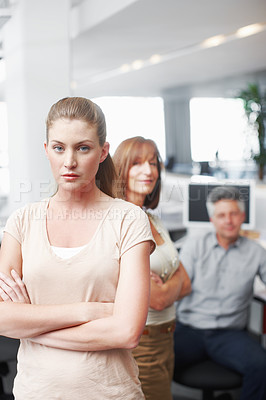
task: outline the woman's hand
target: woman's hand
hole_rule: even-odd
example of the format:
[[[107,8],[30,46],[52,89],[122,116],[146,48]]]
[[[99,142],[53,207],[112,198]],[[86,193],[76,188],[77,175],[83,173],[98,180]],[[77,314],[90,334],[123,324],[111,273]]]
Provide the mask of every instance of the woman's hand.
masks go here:
[[[7,302],[24,303],[29,304],[31,303],[28,295],[27,290],[25,285],[18,274],[14,269],[13,270],[12,268],[11,273],[12,278],[2,272],[0,272],[0,295],[3,301]]]
[[[162,286],[163,284],[163,282],[159,275],[152,271],[150,271],[150,276],[153,282],[154,281],[158,286]]]

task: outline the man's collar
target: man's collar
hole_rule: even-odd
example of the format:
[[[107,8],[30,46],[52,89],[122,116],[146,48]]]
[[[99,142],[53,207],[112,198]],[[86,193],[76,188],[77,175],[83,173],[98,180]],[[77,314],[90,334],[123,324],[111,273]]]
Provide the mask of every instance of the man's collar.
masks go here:
[[[218,246],[223,247],[219,244],[216,233],[217,232],[213,231],[211,237],[212,243],[211,243],[213,247],[217,247]],[[229,248],[235,247],[239,247],[240,243],[241,243],[242,237],[239,235],[236,241],[230,244]]]
[[[215,247],[220,246],[217,239],[216,233],[214,230],[211,235],[210,240],[212,241],[211,243],[213,247]]]

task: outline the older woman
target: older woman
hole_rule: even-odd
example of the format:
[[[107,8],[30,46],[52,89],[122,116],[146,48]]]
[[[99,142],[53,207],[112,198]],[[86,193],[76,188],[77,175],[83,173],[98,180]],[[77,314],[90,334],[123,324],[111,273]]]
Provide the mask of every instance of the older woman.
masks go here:
[[[139,367],[139,377],[146,400],[172,400],[171,383],[173,374],[174,362],[173,335],[175,324],[175,301],[190,293],[190,280],[183,266],[179,261],[178,254],[167,231],[158,217],[149,212],[148,209],[155,209],[159,201],[161,185],[161,165],[160,156],[156,144],[151,140],[140,137],[133,137],[122,142],[118,147],[113,157],[115,166],[122,183],[121,197],[146,210],[154,239],[157,245],[155,251],[151,256],[151,287],[150,306],[145,328],[138,346],[133,353]]]

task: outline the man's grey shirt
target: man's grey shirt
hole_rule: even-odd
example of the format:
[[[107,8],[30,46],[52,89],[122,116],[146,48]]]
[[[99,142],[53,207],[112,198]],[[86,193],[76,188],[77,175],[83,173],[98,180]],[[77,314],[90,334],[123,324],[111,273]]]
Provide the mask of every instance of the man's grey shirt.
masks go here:
[[[258,243],[245,237],[239,237],[237,241],[226,250],[218,244],[215,232],[208,232],[200,236],[192,236],[187,238],[181,250],[180,259],[188,273],[192,283],[192,290],[191,294],[180,301],[177,306],[177,317],[180,322],[197,328],[206,329],[225,328],[242,329],[247,325],[248,319],[249,308],[253,293],[253,285],[255,276],[258,274],[264,283],[266,283],[266,250]]]

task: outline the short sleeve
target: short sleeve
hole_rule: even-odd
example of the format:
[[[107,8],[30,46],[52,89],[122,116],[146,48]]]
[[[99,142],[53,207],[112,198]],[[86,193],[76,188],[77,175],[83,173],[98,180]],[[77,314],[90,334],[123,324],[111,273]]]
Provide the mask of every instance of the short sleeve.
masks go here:
[[[7,221],[3,231],[8,233],[12,236],[21,244],[22,242],[22,230],[21,217],[22,213],[20,208],[19,210],[17,210],[10,215]]]
[[[123,219],[121,226],[121,232],[120,253],[120,257],[128,250],[135,245],[145,241],[150,241],[150,254],[155,250],[156,245],[153,238],[148,217],[142,209],[138,207],[134,207],[126,212]]]

